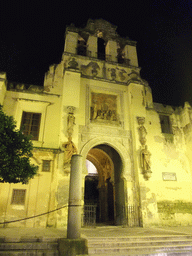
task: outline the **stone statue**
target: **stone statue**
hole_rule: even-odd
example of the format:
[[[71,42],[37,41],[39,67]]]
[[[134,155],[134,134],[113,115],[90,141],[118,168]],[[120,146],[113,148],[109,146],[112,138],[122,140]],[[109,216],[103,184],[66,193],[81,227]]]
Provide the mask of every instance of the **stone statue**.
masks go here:
[[[75,154],[77,154],[77,149],[75,145],[72,141],[70,137],[68,141],[69,142],[67,142],[62,145],[64,149],[64,165],[69,164],[70,164],[72,155]]]
[[[73,132],[73,128],[75,124],[75,115],[74,117],[73,113],[69,113],[68,115],[67,124],[67,131],[69,140],[71,140],[71,139]]]
[[[151,176],[151,164],[150,157],[151,159],[151,154],[148,150],[147,145],[144,146],[146,147],[141,150],[141,165],[143,172],[144,177],[148,180]]]
[[[143,145],[145,145],[146,141],[146,137],[147,133],[146,129],[142,124],[139,128],[140,139],[140,143]]]

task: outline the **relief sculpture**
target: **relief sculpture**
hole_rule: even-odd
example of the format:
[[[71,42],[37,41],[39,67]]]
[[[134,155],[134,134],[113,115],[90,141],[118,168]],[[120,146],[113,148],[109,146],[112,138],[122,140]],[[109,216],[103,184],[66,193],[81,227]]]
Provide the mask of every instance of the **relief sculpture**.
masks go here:
[[[118,71],[119,69],[119,77],[121,81],[124,81],[126,79],[125,75],[127,72],[123,69],[121,69],[117,68]]]
[[[95,62],[91,62],[87,65],[81,65],[81,71],[83,75],[93,76],[93,77],[97,76],[98,72],[99,69],[100,71],[100,69],[99,65]]]
[[[99,93],[92,93],[91,98],[92,98],[91,111],[91,120],[102,120],[117,121],[117,105],[116,100],[117,102],[117,96],[115,95],[110,95]]]

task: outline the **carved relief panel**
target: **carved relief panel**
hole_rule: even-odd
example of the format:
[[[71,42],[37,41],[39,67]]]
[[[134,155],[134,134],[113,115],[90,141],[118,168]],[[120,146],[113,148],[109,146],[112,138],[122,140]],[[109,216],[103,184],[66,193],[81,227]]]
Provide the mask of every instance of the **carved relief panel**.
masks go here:
[[[103,120],[114,121],[118,121],[117,110],[117,97],[116,95],[112,95],[100,93],[96,93],[92,92],[91,95],[91,101],[90,116],[90,120]]]

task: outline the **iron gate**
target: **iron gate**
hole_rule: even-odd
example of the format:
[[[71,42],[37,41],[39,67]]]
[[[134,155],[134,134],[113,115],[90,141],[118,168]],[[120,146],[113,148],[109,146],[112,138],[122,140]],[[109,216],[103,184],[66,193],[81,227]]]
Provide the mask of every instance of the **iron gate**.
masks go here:
[[[82,222],[82,226],[92,226],[96,225],[96,216],[97,204],[94,202],[86,202],[84,206],[83,213]],[[140,225],[140,207],[138,206],[132,205],[128,205],[127,210],[127,214],[124,215],[127,216],[127,223],[123,223],[126,225],[128,225],[128,227],[139,227]]]
[[[96,214],[97,204],[93,203],[92,203],[88,202],[90,203],[85,203],[84,208],[83,221],[82,221],[83,226],[92,226],[96,225]]]
[[[133,205],[128,205],[128,226],[131,227],[136,227],[140,226],[140,207]]]

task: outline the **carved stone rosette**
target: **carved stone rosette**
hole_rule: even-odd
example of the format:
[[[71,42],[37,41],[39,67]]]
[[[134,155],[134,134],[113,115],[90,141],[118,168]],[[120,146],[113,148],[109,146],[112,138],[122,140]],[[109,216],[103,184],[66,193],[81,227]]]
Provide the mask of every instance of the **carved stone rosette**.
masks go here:
[[[140,159],[141,163],[142,173],[145,179],[148,180],[151,176],[152,171],[151,170],[151,164],[150,157],[151,159],[151,154],[148,149],[146,144],[147,138],[146,140],[147,131],[144,125],[145,121],[145,118],[143,117],[137,117],[137,120],[139,125],[138,129],[139,135],[139,140],[141,144]]]

